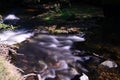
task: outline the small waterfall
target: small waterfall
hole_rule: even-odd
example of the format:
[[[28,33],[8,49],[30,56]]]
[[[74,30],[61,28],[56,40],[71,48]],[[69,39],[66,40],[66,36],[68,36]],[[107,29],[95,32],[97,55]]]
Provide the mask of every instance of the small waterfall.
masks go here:
[[[24,41],[34,35],[34,33],[29,33],[25,31],[21,30],[19,31],[4,31],[0,33],[0,43],[3,44],[11,45],[23,42]]]

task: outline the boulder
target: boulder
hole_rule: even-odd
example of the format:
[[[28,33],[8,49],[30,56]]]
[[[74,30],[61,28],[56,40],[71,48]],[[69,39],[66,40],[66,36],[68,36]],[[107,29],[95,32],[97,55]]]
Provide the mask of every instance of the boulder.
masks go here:
[[[118,66],[115,62],[110,60],[107,60],[103,62],[99,65],[105,66],[109,68],[117,68]]]
[[[82,76],[78,79],[83,80],[89,80],[88,76],[84,73],[82,73]]]

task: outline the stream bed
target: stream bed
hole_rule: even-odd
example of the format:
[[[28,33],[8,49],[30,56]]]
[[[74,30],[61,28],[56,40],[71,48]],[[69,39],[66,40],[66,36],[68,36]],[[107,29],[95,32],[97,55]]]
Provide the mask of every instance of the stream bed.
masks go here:
[[[2,44],[6,44],[11,45],[15,44],[18,46],[17,53],[18,51],[18,55],[16,55],[12,58],[13,60],[12,61],[14,64],[16,66],[22,70],[22,74],[25,75],[33,73],[37,75],[28,76],[26,79],[27,80],[38,80],[37,74],[38,75],[39,74],[41,78],[41,80],[120,80],[120,73],[119,64],[118,64],[112,59],[103,55],[99,55],[98,53],[105,54],[101,52],[103,51],[97,53],[94,49],[95,48],[87,48],[85,43],[87,42],[86,35],[85,33],[71,34],[56,34],[42,33],[45,31],[40,32],[36,32],[36,30],[30,30],[30,31],[25,29],[19,30],[19,29],[15,31],[5,31],[1,32],[0,37],[1,41],[0,42]],[[88,30],[93,28],[95,23],[95,21],[90,19],[90,20],[85,21],[83,20],[80,21],[79,25],[83,27]],[[23,21],[22,22],[22,27],[27,26],[27,27],[32,26],[37,23],[33,20],[27,22]],[[43,25],[41,26],[45,27],[47,25]],[[92,38],[96,37],[94,36],[90,37]],[[88,50],[88,49],[92,49],[93,50]],[[72,24],[71,27],[73,26]],[[91,46],[93,45],[88,45]],[[83,47],[84,45],[84,49]]]

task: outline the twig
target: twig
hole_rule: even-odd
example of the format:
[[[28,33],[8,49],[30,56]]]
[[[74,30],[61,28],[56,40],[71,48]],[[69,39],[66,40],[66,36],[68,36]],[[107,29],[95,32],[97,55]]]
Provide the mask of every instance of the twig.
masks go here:
[[[37,76],[38,78],[38,80],[42,80],[41,75],[40,74],[30,73],[28,74],[23,76],[20,80],[26,80],[28,78],[26,77],[33,76]]]
[[[24,73],[24,69],[23,71],[21,68],[15,67],[18,69],[16,70],[20,70],[19,71]]]
[[[34,73],[30,73],[25,75],[19,80],[26,80],[27,77],[32,76],[36,76],[36,74]]]

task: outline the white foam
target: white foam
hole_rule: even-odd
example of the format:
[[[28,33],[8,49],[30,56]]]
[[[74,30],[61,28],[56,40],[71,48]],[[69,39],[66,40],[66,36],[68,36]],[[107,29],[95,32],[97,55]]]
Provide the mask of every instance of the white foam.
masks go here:
[[[70,45],[70,47],[73,43],[73,41],[69,40],[65,40],[63,41],[64,40],[60,41],[60,43],[66,45]]]
[[[71,47],[72,46],[65,46],[61,47],[61,49],[69,50]]]
[[[54,37],[56,36],[46,35],[38,35],[34,38],[37,39],[41,40],[39,41],[49,42],[57,44],[60,42]]]
[[[81,37],[77,36],[73,35],[75,36],[68,36],[68,39],[75,41],[85,41],[85,39]]]
[[[19,20],[21,19],[13,14],[11,14],[7,15],[4,19],[5,20]]]
[[[1,33],[0,34],[0,41],[2,41],[6,40],[11,36],[18,34],[12,31],[5,31]]]
[[[57,45],[55,44],[51,44],[47,47],[53,48],[57,48]]]
[[[22,31],[16,31],[18,32],[12,31],[5,31],[2,33],[0,33],[0,43],[3,44],[13,45],[14,44],[20,43],[26,40],[26,39],[31,37],[32,35],[33,37],[33,33],[25,33]]]
[[[50,36],[50,37],[54,43],[59,43],[59,42],[54,36]]]

